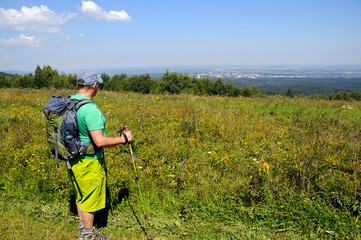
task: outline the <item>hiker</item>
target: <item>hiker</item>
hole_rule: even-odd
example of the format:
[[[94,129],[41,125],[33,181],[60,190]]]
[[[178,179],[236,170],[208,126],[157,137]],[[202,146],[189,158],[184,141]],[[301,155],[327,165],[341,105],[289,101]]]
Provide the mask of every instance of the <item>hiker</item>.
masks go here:
[[[107,137],[105,127],[106,119],[98,107],[95,103],[88,103],[77,110],[77,118],[79,129],[79,133],[81,141],[86,142],[91,142],[97,150],[94,155],[79,156],[70,162],[72,170],[69,170],[70,176],[75,192],[76,202],[79,219],[80,239],[110,239],[109,236],[100,235],[99,232],[93,232],[94,213],[106,207],[106,171],[104,159],[104,152],[103,147],[110,147],[127,143],[132,140],[132,135],[131,131],[123,132],[123,135],[119,137]],[[78,78],[77,82],[78,88],[78,93],[70,97],[76,99],[91,99],[97,95],[99,84],[103,82],[99,76],[92,72],[87,72]]]

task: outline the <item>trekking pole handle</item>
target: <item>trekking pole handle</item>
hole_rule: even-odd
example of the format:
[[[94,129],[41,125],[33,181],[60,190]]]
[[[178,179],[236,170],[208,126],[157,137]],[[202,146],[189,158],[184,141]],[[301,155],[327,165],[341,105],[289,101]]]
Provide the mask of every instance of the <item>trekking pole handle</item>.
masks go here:
[[[126,145],[128,142],[129,144],[128,138],[126,134],[124,132],[128,132],[129,131],[129,127],[128,126],[124,126],[123,129],[124,131],[123,130],[122,134],[125,140]]]
[[[123,126],[123,128],[122,128],[117,132],[120,133],[120,136],[123,136],[125,140],[125,144],[128,143],[129,143],[127,136],[125,133],[125,132],[129,131],[129,127],[127,126]]]

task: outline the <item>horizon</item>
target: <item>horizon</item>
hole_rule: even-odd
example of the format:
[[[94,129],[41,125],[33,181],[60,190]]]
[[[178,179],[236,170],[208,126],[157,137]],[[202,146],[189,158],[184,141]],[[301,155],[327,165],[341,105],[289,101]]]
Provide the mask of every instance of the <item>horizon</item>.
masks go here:
[[[356,0],[344,1],[313,1],[291,2],[283,0],[269,1],[263,0],[244,2],[229,0],[221,3],[217,1],[192,1],[172,2],[162,1],[155,4],[148,1],[75,1],[65,0],[60,2],[35,0],[27,1],[4,1],[0,9],[0,71],[12,71],[33,72],[37,65],[42,66],[48,65],[60,72],[79,71],[90,69],[169,68],[181,67],[244,66],[289,66],[294,67],[311,66],[361,66],[361,17],[359,13],[361,2]]]
[[[125,73],[129,72],[132,74],[148,74],[154,73],[159,74],[167,71],[180,73],[185,72],[196,72],[203,71],[201,72],[209,71],[213,72],[222,71],[231,71],[235,72],[242,71],[255,71],[253,72],[262,71],[278,70],[281,71],[308,71],[312,70],[317,71],[332,71],[336,70],[343,71],[360,71],[361,75],[361,65],[202,65],[195,65],[161,66],[142,66],[128,67],[106,68],[80,69],[66,69],[60,70],[49,65],[45,65],[41,66],[38,67],[50,66],[53,70],[57,70],[59,74],[63,73],[68,74],[78,74],[85,71],[94,71],[99,74],[103,74],[102,73],[111,75]],[[35,73],[36,66],[33,70],[26,71],[22,70],[12,69],[0,69],[0,72],[11,74],[17,74],[22,75],[27,74],[31,74]]]
[[[118,74],[126,74],[126,76],[140,76],[148,74],[155,79],[160,79],[166,72],[189,75],[189,76],[198,78],[206,78],[208,77],[214,80],[220,78],[225,81],[238,81],[241,79],[273,79],[277,78],[282,79],[294,79],[292,78],[304,79],[361,79],[361,65],[307,65],[309,66],[287,65],[284,66],[280,65],[241,65],[237,66],[227,65],[216,65],[210,66],[179,66],[163,67],[159,66],[147,67],[132,67],[95,69],[69,70],[60,71],[57,69],[50,66],[53,70],[57,70],[58,74],[73,74],[77,75],[82,74],[86,71],[94,71],[98,74],[105,74],[111,77]],[[32,71],[5,70],[0,70],[0,73],[15,75],[20,75],[35,74],[35,69]],[[45,66],[38,66],[41,68],[46,67]]]

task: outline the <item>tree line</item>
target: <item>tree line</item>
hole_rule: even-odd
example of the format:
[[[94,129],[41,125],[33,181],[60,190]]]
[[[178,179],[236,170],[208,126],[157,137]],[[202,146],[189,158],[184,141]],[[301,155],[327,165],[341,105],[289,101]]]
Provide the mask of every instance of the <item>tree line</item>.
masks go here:
[[[186,75],[168,71],[158,80],[152,78],[148,73],[140,76],[132,76],[128,77],[125,73],[120,74],[116,74],[112,77],[105,73],[100,74],[103,80],[100,89],[112,91],[129,91],[147,94],[163,94],[161,93],[177,94],[186,93],[198,95],[213,95],[230,96],[234,97],[239,96],[245,96],[249,97],[261,94],[257,87],[253,87],[245,86],[241,88],[236,87],[232,82],[225,83],[219,78],[216,82],[208,78],[199,79]],[[77,76],[72,74],[67,74],[63,73],[59,74],[57,70],[53,69],[49,66],[45,66],[42,68],[38,65],[33,73],[22,75],[8,75],[4,74],[0,75],[0,88],[33,88],[37,89],[44,88],[67,89],[76,89]]]
[[[242,96],[248,97],[266,95],[265,93],[261,93],[256,86],[251,86],[237,87],[231,82],[225,82],[219,77],[215,82],[208,77],[199,79],[186,74],[171,72],[167,71],[159,80],[152,78],[148,73],[144,75],[128,77],[125,73],[110,76],[104,72],[101,75],[103,82],[100,87],[105,90],[114,91],[129,91],[147,94],[161,94],[165,93],[174,94],[179,94],[183,93],[199,95],[212,95],[229,96],[233,97]],[[38,65],[33,73],[22,75],[16,75],[0,74],[0,88],[34,88],[38,89],[42,88],[71,89],[75,90],[77,88],[76,83],[78,77],[74,74],[69,74],[61,73],[47,65],[42,68]],[[308,97],[316,99],[335,100],[352,100],[361,101],[361,94],[359,91],[349,92],[335,90],[330,96],[323,94],[314,94]],[[283,95],[289,97],[303,96],[304,95],[294,94],[291,88]]]

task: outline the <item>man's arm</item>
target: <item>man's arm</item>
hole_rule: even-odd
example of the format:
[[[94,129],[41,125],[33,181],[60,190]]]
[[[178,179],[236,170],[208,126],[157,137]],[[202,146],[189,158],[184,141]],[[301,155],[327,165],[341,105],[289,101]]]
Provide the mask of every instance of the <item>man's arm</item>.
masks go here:
[[[118,137],[107,137],[103,136],[103,133],[101,129],[99,130],[97,130],[89,131],[92,138],[92,139],[97,147],[110,147],[126,143],[126,141],[124,138],[124,136]],[[129,142],[132,141],[132,136],[131,131],[126,131],[128,132],[123,132],[125,133],[127,137]]]

